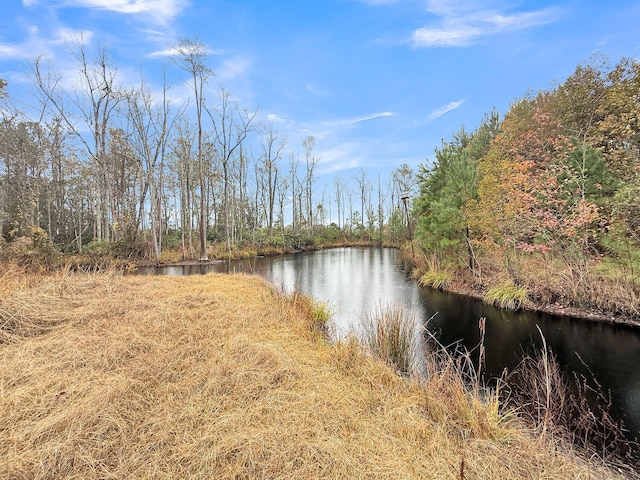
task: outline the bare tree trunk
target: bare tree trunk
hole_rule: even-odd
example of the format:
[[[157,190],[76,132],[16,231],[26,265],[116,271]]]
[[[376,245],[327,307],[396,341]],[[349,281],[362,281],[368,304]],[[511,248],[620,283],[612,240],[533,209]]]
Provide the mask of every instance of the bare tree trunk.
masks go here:
[[[205,64],[207,53],[207,46],[197,40],[182,39],[176,47],[177,53],[176,61],[181,68],[190,74],[192,83],[191,87],[194,93],[197,122],[197,157],[200,194],[199,225],[200,261],[208,261],[206,234],[207,230],[207,218],[205,180],[205,172],[203,156],[203,137],[202,114],[204,106],[203,87],[207,80],[213,73]]]

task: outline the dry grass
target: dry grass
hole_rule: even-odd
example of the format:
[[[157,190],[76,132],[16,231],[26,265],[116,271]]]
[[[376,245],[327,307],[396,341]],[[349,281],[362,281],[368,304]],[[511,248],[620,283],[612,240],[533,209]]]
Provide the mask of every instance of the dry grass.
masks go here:
[[[496,412],[495,402],[474,399],[460,387],[434,375],[424,384],[400,378],[381,362],[361,355],[354,341],[334,346],[309,331],[308,305],[296,297],[285,298],[256,277],[213,275],[185,277],[157,277],[75,274],[24,283],[0,298],[1,317],[13,321],[0,348],[0,479],[35,479],[334,478],[539,479],[608,478],[614,475],[560,450],[551,441],[533,437]],[[0,290],[13,281],[5,273]]]
[[[529,424],[537,425],[543,435],[547,430],[553,435],[561,436],[585,451],[589,451],[613,464],[619,463],[631,468],[640,466],[638,455],[638,444],[627,439],[621,424],[610,416],[611,403],[610,399],[593,375],[588,376],[574,374],[573,378],[565,378],[555,356],[547,347],[543,336],[543,346],[523,358],[520,364],[509,374],[509,397],[505,401],[517,406],[520,416],[530,419]]]

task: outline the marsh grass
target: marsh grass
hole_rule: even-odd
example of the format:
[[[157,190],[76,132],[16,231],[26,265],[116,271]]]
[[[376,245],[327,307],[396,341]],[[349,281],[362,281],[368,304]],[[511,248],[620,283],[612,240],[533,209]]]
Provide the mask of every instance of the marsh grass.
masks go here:
[[[197,478],[363,478],[449,478],[544,479],[615,478],[616,473],[559,448],[559,444],[532,436],[485,397],[476,398],[467,385],[449,381],[457,365],[452,358],[442,358],[445,366],[422,381],[410,381],[395,374],[384,362],[363,354],[353,340],[331,345],[310,334],[312,306],[300,296],[283,295],[259,278],[245,275],[200,275],[189,277],[156,277],[69,273],[65,275],[28,280],[2,294],[1,309],[17,322],[9,343],[0,344],[0,479],[117,478],[156,479]],[[46,327],[32,335],[30,323]],[[8,275],[1,282],[14,282]]]
[[[378,304],[375,309],[364,313],[361,320],[362,328],[362,342],[366,350],[375,357],[381,359],[403,376],[409,376],[417,368],[421,349],[421,330],[414,312],[407,307],[397,304]]]
[[[440,290],[447,288],[450,284],[454,276],[449,272],[445,271],[430,270],[420,276],[418,282],[421,286],[428,287]]]
[[[528,300],[527,292],[527,288],[522,286],[517,286],[511,281],[506,281],[489,289],[483,298],[484,302],[497,307],[509,310],[517,310],[525,306]]]
[[[305,329],[314,339],[329,340],[332,338],[334,331],[332,320],[333,312],[330,306],[327,302],[317,300],[310,296],[302,293],[298,290],[288,293],[282,284],[276,290],[280,296],[288,301],[297,311],[300,318],[304,320]]]

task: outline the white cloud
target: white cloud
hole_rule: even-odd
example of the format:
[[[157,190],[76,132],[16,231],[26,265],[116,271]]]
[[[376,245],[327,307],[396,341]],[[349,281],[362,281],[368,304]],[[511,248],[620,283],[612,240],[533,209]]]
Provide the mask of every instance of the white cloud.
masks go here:
[[[89,44],[94,35],[92,31],[84,30],[74,30],[66,27],[62,27],[57,30],[54,38],[51,43],[58,44]]]
[[[40,36],[40,28],[27,27],[28,37],[19,43],[11,44],[0,44],[0,59],[12,59],[33,60],[40,55],[47,57],[55,57],[52,47],[71,44],[81,43],[85,44],[91,41],[93,36],[93,32],[86,30],[75,30],[67,28],[58,28],[50,39]]]
[[[189,0],[53,0],[47,3],[47,6],[62,7],[69,7],[90,8],[115,12],[125,14],[141,15],[158,23],[165,24],[172,19],[181,13],[184,8],[189,4]],[[43,0],[23,0],[23,5],[30,7],[36,7],[44,3]]]
[[[278,115],[273,113],[267,115],[267,119],[269,122],[278,123],[282,123],[286,122],[286,120]]]
[[[10,58],[24,58],[25,50],[19,45],[0,44],[0,59],[5,58],[5,59]],[[30,53],[28,59],[33,55]]]
[[[153,52],[147,55],[147,57],[154,58],[172,57],[177,56],[179,55],[179,51],[176,47],[173,47],[162,50]]]
[[[412,37],[414,46],[418,47],[441,46],[464,46],[469,44],[477,37],[482,34],[482,30],[464,25],[452,26],[446,28],[441,28],[435,29],[423,27],[416,30]]]
[[[375,114],[368,115],[355,119],[353,123],[357,123],[385,117],[389,117],[395,115],[391,112],[385,111],[386,112],[373,113]]]
[[[434,25],[422,27],[414,31],[411,40],[414,47],[466,46],[472,44],[481,37],[495,34],[540,26],[554,22],[560,16],[560,10],[556,8],[547,8],[535,11],[521,12],[509,14],[493,8],[485,2],[467,2],[459,0],[430,0],[427,4],[427,11],[441,19]]]
[[[451,111],[456,109],[464,103],[465,99],[460,99],[462,100],[456,101],[450,102],[450,103],[432,112],[428,117],[429,120],[433,120],[440,117],[445,114]]]
[[[159,58],[179,56],[180,52],[178,48],[174,46],[163,50],[155,51],[147,55],[148,58]],[[225,51],[221,49],[211,49],[207,47],[205,53],[205,54],[210,55],[221,55],[225,53]]]
[[[328,174],[334,174],[340,171],[357,168],[362,165],[362,146],[355,142],[342,142],[329,149],[322,150],[317,153],[320,159],[317,172],[321,175]]]
[[[359,132],[363,135],[356,140],[349,134],[350,128],[361,123],[394,116],[394,112],[382,111],[374,113],[357,116],[309,122],[296,120],[280,114],[272,113],[267,115],[267,120],[276,124],[279,131],[283,133],[288,139],[288,153],[294,154],[299,150],[298,146],[310,135],[314,136],[318,142],[317,153],[320,159],[317,172],[321,175],[336,173],[343,170],[353,169],[364,166],[379,154],[381,148],[374,137],[369,136],[366,126]]]

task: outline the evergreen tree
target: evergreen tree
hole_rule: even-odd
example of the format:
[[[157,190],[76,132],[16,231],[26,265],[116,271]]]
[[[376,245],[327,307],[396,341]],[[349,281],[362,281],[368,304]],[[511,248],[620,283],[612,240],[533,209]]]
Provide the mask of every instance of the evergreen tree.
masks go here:
[[[459,255],[466,259],[466,263],[473,269],[470,232],[467,210],[468,203],[477,198],[478,174],[478,160],[486,155],[492,140],[499,131],[499,115],[494,111],[491,115],[487,116],[480,127],[470,135],[462,128],[450,142],[443,143],[442,148],[436,150],[436,160],[431,168],[421,165],[418,175],[420,194],[415,202],[414,213],[418,217],[417,236],[427,250],[448,255]]]

